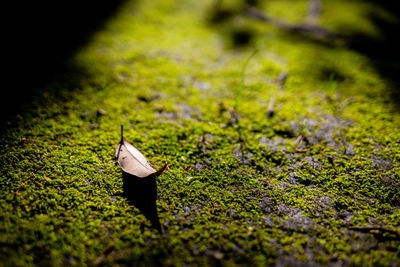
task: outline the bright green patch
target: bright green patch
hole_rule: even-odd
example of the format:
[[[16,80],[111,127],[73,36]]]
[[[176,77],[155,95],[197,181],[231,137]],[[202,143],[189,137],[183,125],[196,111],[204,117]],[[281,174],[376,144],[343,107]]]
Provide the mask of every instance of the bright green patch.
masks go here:
[[[399,232],[400,180],[400,115],[394,108],[387,92],[390,86],[377,72],[367,57],[339,44],[333,47],[284,34],[271,26],[240,18],[212,26],[206,21],[212,2],[148,1],[141,3],[125,3],[116,16],[71,60],[71,72],[60,75],[34,101],[29,111],[16,117],[1,137],[0,177],[0,263],[11,266],[47,264],[54,265],[181,265],[234,264],[238,265],[299,264],[311,261],[321,265],[332,263],[361,266],[387,266],[399,264],[400,240],[385,231],[364,233],[350,229],[355,226],[378,226]],[[158,179],[158,209],[165,236],[152,229],[142,214],[123,197],[121,170],[114,160],[114,149],[119,140],[119,124],[126,126],[125,137],[139,148],[156,168],[169,163],[171,168]],[[374,36],[377,30],[362,17],[374,5],[342,2],[343,6],[332,2],[322,14],[321,23],[334,30],[349,24]],[[294,22],[299,22],[306,12],[306,1],[296,1],[293,11],[289,11],[293,1],[269,1],[263,9]],[[229,39],[230,26],[252,31],[254,40],[247,46],[234,49]],[[275,98],[275,116],[267,118],[266,114],[270,98]],[[289,73],[285,86],[279,86],[276,81],[283,72]],[[104,109],[108,114],[100,115],[98,109]]]

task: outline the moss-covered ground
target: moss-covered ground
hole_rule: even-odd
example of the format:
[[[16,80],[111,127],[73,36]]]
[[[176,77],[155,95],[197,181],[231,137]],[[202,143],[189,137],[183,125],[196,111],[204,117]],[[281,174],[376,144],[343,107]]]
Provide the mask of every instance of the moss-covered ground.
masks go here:
[[[284,32],[271,25],[240,16],[211,24],[213,1],[160,1],[126,2],[120,9],[71,60],[69,70],[50,81],[27,107],[3,127],[0,143],[0,266],[53,265],[174,265],[259,265],[297,266],[301,265],[400,266],[400,218],[400,115],[390,95],[394,85],[382,76],[368,57],[338,41],[319,41]],[[157,169],[168,162],[170,168],[157,179],[158,193],[157,208],[165,233],[159,234],[135,207],[130,205],[122,193],[122,172],[115,159],[115,147],[119,141],[121,123],[125,126],[124,137],[138,148]],[[364,16],[368,12],[377,12],[382,16],[389,16],[371,2],[355,1],[325,1],[319,24],[333,31],[355,31],[379,37],[379,30]],[[307,1],[269,1],[259,8],[293,23],[301,22],[307,14]],[[275,100],[273,116],[266,116],[271,100]],[[246,45],[235,47],[244,39]]]

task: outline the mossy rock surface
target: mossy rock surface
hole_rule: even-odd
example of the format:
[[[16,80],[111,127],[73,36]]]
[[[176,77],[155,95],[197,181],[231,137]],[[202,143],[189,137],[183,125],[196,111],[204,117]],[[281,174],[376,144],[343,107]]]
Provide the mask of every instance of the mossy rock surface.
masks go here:
[[[160,265],[171,266],[236,265],[321,266],[338,264],[348,266],[400,266],[400,260],[400,196],[400,114],[390,94],[395,85],[382,76],[368,56],[339,41],[328,44],[292,34],[238,14],[216,24],[209,17],[214,1],[160,1],[125,2],[116,13],[71,60],[69,69],[51,80],[25,110],[7,122],[0,137],[0,266],[52,265],[105,265]],[[124,136],[141,151],[157,169],[169,163],[170,169],[157,178],[157,207],[164,235],[152,228],[150,222],[123,196],[122,173],[115,159],[115,148],[119,140],[121,123],[125,126]],[[352,30],[372,36],[379,35],[379,30],[364,16],[368,12],[384,12],[369,2],[327,1],[319,23],[332,31]],[[301,22],[307,12],[307,1],[269,1],[258,8],[294,23]],[[273,116],[267,117],[270,100],[274,99]],[[235,38],[246,41],[236,47]],[[242,8],[237,3],[223,8]],[[364,231],[360,227],[376,227]]]

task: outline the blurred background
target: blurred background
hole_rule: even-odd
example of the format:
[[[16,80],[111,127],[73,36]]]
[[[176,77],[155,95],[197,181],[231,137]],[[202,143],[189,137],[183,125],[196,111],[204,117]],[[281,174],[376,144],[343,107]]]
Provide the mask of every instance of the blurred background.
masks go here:
[[[219,35],[227,50],[256,49],[260,47],[267,47],[274,41],[310,50],[307,44],[314,45],[314,55],[321,49],[333,51],[343,49],[348,49],[367,57],[374,69],[389,85],[386,91],[395,104],[399,102],[399,66],[398,39],[399,19],[399,6],[396,1],[384,0],[353,0],[349,1],[315,0],[210,0],[201,5],[188,2],[180,5],[182,9],[188,8],[186,13],[190,14],[192,9],[197,9],[194,13],[201,18],[201,22]],[[77,52],[84,47],[95,33],[105,27],[107,23],[127,6],[123,0],[109,2],[105,1],[50,1],[19,3],[12,3],[4,9],[6,29],[3,40],[6,47],[3,51],[4,82],[1,92],[1,112],[3,119],[17,113],[21,106],[26,108],[32,97],[40,90],[45,90],[46,85],[59,73],[68,78],[64,83],[79,79],[80,68],[78,63],[71,67],[71,60]],[[308,59],[303,63],[310,65],[306,72],[316,78],[341,82],[352,79],[340,66],[340,58],[321,61],[313,60],[310,52],[304,52]]]

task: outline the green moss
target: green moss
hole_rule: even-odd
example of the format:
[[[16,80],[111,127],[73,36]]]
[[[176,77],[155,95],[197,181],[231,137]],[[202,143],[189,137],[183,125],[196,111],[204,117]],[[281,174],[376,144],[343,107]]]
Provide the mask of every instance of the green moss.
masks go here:
[[[15,117],[1,135],[0,175],[0,262],[6,266],[49,265],[226,265],[269,265],[279,263],[289,265],[313,262],[322,265],[333,263],[360,266],[389,266],[399,264],[399,239],[380,239],[378,235],[350,230],[351,226],[380,226],[400,232],[399,218],[400,146],[400,118],[387,93],[391,85],[379,75],[367,57],[339,44],[333,47],[285,35],[273,28],[241,17],[212,26],[205,20],[212,4],[199,1],[180,3],[172,1],[149,1],[143,4],[133,1],[125,4],[120,10],[71,61],[71,70],[56,77],[24,112]],[[144,216],[123,197],[121,170],[114,160],[114,149],[119,140],[119,124],[125,124],[125,137],[142,151],[156,168],[168,162],[170,169],[158,178],[158,212],[165,231],[164,237],[154,230]],[[321,23],[334,30],[349,24],[372,36],[377,32],[363,13],[376,8],[371,3],[328,3],[321,17]],[[308,1],[297,1],[292,10],[292,1],[269,1],[263,9],[294,22],[302,21]],[[252,34],[252,42],[237,50],[230,45],[229,32],[239,28]],[[255,49],[259,49],[246,68],[246,78],[240,99],[235,105],[243,64]],[[268,102],[275,97],[275,116],[267,119]],[[283,89],[275,81],[283,71],[289,74]],[[225,8],[240,8],[239,2]]]

